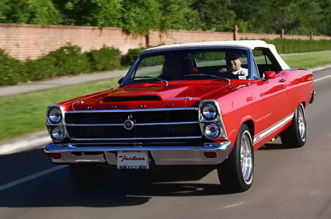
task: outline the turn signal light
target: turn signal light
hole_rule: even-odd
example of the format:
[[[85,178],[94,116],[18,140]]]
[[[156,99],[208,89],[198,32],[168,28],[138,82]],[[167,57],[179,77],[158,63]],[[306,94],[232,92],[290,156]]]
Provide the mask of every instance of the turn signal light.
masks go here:
[[[50,153],[49,156],[53,159],[60,159],[61,158],[61,154],[59,153]]]
[[[216,152],[204,152],[204,156],[207,158],[216,158],[217,156]]]

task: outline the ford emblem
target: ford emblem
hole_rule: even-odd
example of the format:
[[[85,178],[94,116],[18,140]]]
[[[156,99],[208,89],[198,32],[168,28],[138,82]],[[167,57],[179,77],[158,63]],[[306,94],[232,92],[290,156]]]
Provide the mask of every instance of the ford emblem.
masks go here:
[[[124,128],[127,130],[132,130],[134,126],[134,121],[132,119],[132,115],[129,115],[127,120],[124,121]]]

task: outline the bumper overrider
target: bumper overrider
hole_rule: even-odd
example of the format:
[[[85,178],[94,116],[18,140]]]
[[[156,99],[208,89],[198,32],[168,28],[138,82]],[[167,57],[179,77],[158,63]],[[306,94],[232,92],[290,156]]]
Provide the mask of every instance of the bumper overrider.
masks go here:
[[[147,151],[150,159],[150,164],[152,161],[156,165],[214,165],[222,163],[229,156],[231,145],[231,141],[225,141],[221,143],[209,143],[204,146],[199,147],[195,146],[169,147],[165,146],[127,147],[119,147],[109,146],[105,143],[101,143],[93,144],[93,146],[84,145],[84,143],[70,144],[71,143],[63,144],[51,144],[47,145],[44,151],[49,154],[54,163],[104,163],[106,162],[111,165],[117,165],[117,160],[116,153],[120,151],[132,151],[136,152]],[[208,152],[212,152],[213,156],[209,157]]]
[[[312,91],[311,96],[309,103],[312,104],[314,101],[316,97],[316,91]]]

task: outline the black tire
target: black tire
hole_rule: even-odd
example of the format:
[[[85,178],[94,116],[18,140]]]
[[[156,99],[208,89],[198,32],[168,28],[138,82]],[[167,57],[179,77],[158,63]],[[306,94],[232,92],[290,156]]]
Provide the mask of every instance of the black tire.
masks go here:
[[[82,189],[90,189],[107,186],[110,182],[112,177],[112,167],[106,164],[88,164],[82,163],[80,164],[71,164],[70,167],[70,171],[72,178],[73,181],[75,185]]]
[[[306,142],[306,121],[304,107],[301,103],[296,110],[294,114],[294,115],[291,126],[286,129],[281,135],[281,140],[283,145],[287,147],[297,148],[300,147],[304,146]]]
[[[233,149],[227,160],[225,161],[217,168],[219,180],[221,184],[221,188],[228,190],[232,192],[243,192],[248,190],[251,186],[253,182],[254,174],[254,153],[252,143],[252,139],[250,131],[247,125],[243,124],[240,129]]]

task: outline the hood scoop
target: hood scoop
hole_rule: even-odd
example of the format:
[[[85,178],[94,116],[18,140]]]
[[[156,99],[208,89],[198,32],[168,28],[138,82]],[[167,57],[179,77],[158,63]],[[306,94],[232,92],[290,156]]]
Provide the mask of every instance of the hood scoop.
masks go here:
[[[162,101],[162,99],[158,96],[110,96],[112,97],[108,97],[104,98],[103,102],[119,102],[136,101]]]

